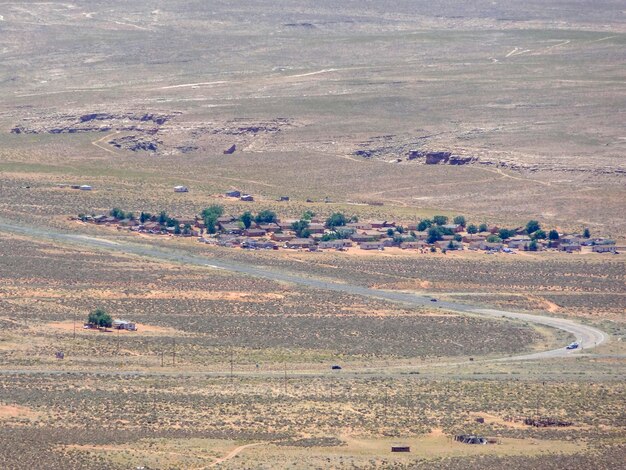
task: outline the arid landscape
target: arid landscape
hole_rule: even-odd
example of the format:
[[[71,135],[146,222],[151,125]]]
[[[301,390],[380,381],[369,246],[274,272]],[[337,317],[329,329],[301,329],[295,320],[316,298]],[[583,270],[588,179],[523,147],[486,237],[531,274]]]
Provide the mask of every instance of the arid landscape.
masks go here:
[[[618,469],[626,459],[626,168],[626,7],[618,0],[511,1],[275,2],[134,1],[0,2],[0,469],[392,468],[397,469]],[[268,212],[279,215],[265,233],[344,240],[328,219],[345,213],[341,226],[379,220],[390,245],[372,252],[354,247],[344,250],[257,249],[246,242],[226,246],[218,237],[261,226]],[[494,227],[482,241],[496,244],[502,228],[543,249],[471,250],[469,227],[447,228],[441,246],[401,249],[460,214],[475,226]],[[572,253],[557,248],[571,233],[590,243]],[[209,232],[218,206],[228,225]],[[158,230],[130,230],[142,216]],[[121,209],[124,215],[104,224],[98,221]],[[463,251],[448,249],[467,235]],[[535,220],[546,232],[524,228]],[[248,197],[226,197],[232,190]]]

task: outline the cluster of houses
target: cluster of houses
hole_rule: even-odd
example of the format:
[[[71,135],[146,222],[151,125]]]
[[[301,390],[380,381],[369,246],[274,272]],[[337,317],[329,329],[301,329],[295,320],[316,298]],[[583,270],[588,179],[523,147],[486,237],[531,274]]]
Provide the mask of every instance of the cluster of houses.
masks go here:
[[[581,235],[561,235],[557,240],[534,240],[526,234],[523,228],[514,231],[514,235],[505,240],[493,241],[494,235],[499,233],[500,227],[492,226],[486,231],[470,234],[463,225],[449,224],[440,226],[446,233],[434,241],[427,230],[418,230],[420,224],[414,223],[401,227],[392,221],[349,222],[342,226],[330,228],[325,220],[313,217],[308,222],[306,238],[298,237],[294,228],[299,219],[280,219],[267,223],[252,223],[246,228],[239,218],[231,216],[219,216],[215,222],[216,234],[208,234],[202,217],[175,217],[176,224],[169,226],[162,223],[154,216],[142,222],[134,218],[120,219],[111,215],[80,216],[82,221],[99,225],[106,225],[146,234],[196,237],[200,242],[227,247],[276,250],[281,249],[346,251],[351,248],[380,251],[392,247],[421,252],[436,251],[478,250],[489,253],[502,252],[555,250],[572,253],[581,251],[603,253],[626,252],[626,246],[617,246],[613,240],[602,238],[585,238]]]

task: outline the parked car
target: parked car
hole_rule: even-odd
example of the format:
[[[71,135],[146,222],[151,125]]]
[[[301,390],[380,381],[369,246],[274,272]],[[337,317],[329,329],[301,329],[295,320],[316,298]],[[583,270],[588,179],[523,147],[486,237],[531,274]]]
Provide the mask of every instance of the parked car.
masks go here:
[[[435,298],[431,298],[430,301],[432,302],[436,302],[439,301]]]
[[[578,342],[574,342],[570,344],[566,347],[566,349],[571,350],[579,348],[579,344]]]
[[[340,370],[343,368],[339,365],[332,365],[331,368],[331,370]]]

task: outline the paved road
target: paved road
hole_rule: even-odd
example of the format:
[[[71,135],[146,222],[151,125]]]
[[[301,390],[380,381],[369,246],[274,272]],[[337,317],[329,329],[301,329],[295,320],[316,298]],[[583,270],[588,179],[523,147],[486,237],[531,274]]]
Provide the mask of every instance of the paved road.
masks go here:
[[[441,301],[432,302],[431,297],[404,292],[381,290],[335,281],[322,280],[295,273],[264,268],[228,260],[209,259],[202,256],[189,253],[179,249],[170,249],[124,240],[116,241],[101,237],[94,237],[45,228],[23,225],[0,218],[0,231],[33,237],[39,240],[48,240],[72,245],[76,245],[141,256],[168,261],[208,267],[314,288],[340,292],[402,303],[413,307],[418,306],[439,307],[446,310],[495,318],[507,318],[552,327],[568,332],[577,338],[584,350],[588,350],[607,341],[608,337],[604,332],[596,328],[579,323],[573,320],[472,306],[467,304]],[[522,355],[504,357],[494,360],[499,361],[539,360],[566,356],[577,353],[581,350],[570,351],[562,348]]]

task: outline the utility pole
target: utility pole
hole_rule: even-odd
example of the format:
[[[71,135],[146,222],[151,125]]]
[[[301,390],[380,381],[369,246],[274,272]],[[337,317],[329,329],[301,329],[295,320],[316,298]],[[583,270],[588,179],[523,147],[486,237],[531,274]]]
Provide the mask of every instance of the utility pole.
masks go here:
[[[230,355],[230,375],[231,383],[233,380],[233,352],[231,348]]]
[[[384,387],[384,419],[386,424],[387,418],[387,414],[388,396],[388,390],[386,384]]]

